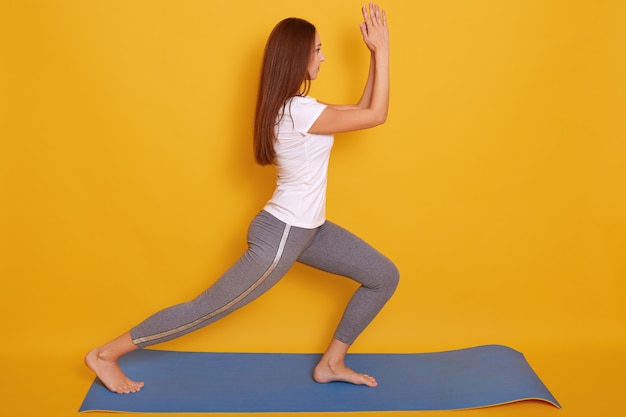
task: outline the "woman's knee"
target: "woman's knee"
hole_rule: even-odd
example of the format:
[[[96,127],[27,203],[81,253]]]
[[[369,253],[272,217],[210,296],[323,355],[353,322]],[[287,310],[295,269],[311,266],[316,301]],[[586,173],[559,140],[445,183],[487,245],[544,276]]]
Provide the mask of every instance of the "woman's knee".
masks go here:
[[[395,291],[399,283],[400,274],[398,268],[392,262],[385,258],[384,264],[379,267],[376,275],[377,283],[375,289],[380,292],[385,294],[386,298],[390,298]]]
[[[389,261],[388,273],[387,271],[385,285],[386,286],[390,297],[394,293],[396,289],[399,284],[400,274],[399,270],[396,265]]]

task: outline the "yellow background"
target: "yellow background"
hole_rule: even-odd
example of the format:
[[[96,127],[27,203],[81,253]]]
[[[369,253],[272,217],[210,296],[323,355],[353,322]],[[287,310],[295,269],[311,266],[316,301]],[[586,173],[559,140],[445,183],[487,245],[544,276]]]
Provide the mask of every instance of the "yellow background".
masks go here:
[[[394,260],[401,271],[401,284],[394,298],[353,347],[353,352],[425,352],[501,343],[521,351],[564,408],[533,402],[461,412],[470,416],[617,415],[626,389],[626,64],[626,4],[621,1],[388,0],[382,5],[388,10],[392,41],[392,99],[388,124],[368,131],[338,135],[330,169],[328,217],[360,235]],[[81,364],[85,351],[120,334],[157,309],[191,298],[215,280],[244,250],[246,226],[272,192],[274,171],[254,165],[251,150],[251,129],[261,54],[267,35],[276,22],[287,16],[302,16],[318,26],[327,60],[310,94],[326,102],[348,102],[357,100],[366,75],[368,56],[358,30],[359,0],[280,1],[54,1],[0,0],[0,254],[2,334],[0,353],[0,414],[10,416],[74,416],[94,376]],[[156,348],[199,351],[322,352],[355,284],[298,265],[269,294],[217,324]],[[455,414],[423,412],[420,416]]]

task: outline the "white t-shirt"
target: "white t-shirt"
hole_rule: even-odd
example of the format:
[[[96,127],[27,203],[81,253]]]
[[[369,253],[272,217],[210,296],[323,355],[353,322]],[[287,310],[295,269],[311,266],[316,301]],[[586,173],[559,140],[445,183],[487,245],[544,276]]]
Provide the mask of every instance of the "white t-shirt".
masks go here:
[[[274,144],[277,179],[277,186],[273,195],[264,208],[268,212],[280,220],[293,226],[305,228],[315,228],[323,224],[326,218],[326,204],[327,172],[330,153],[334,140],[333,135],[320,135],[307,133],[310,128],[320,115],[326,106],[307,96],[295,96],[285,105],[284,114],[279,114],[279,122],[276,129],[277,139]]]

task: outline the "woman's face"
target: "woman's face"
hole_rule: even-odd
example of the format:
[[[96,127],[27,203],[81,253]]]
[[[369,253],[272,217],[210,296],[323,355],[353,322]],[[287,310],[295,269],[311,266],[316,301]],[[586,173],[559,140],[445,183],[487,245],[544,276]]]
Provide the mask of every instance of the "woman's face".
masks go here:
[[[319,34],[316,32],[315,34],[314,47],[309,60],[308,69],[308,73],[311,80],[315,80],[320,70],[320,63],[326,60],[321,49],[321,44]]]

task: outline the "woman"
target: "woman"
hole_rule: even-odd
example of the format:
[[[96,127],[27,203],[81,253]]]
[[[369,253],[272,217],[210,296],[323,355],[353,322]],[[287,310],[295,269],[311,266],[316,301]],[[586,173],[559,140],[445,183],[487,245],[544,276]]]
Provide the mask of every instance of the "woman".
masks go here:
[[[118,393],[138,392],[145,384],[127,378],[117,363],[120,357],[134,350],[178,337],[211,323],[253,300],[270,288],[297,262],[353,279],[361,284],[351,299],[332,340],[313,372],[313,379],[320,383],[341,381],[374,387],[378,384],[373,377],[353,371],[345,365],[344,360],[349,347],[391,296],[398,283],[398,271],[390,261],[356,236],[325,219],[325,199],[328,161],[334,133],[364,129],[379,125],[386,120],[389,96],[389,52],[386,14],[375,4],[362,8],[364,20],[360,27],[364,42],[371,53],[369,76],[360,101],[355,105],[334,106],[321,103],[306,95],[310,82],[316,78],[324,58],[318,33],[313,25],[301,19],[291,18],[281,21],[271,33],[266,46],[257,103],[254,136],[254,150],[257,163],[275,165],[277,173],[277,187],[272,197],[250,225],[248,232],[248,249],[236,263],[207,290],[191,301],[162,310],[118,338],[89,352],[84,360],[109,390]]]

